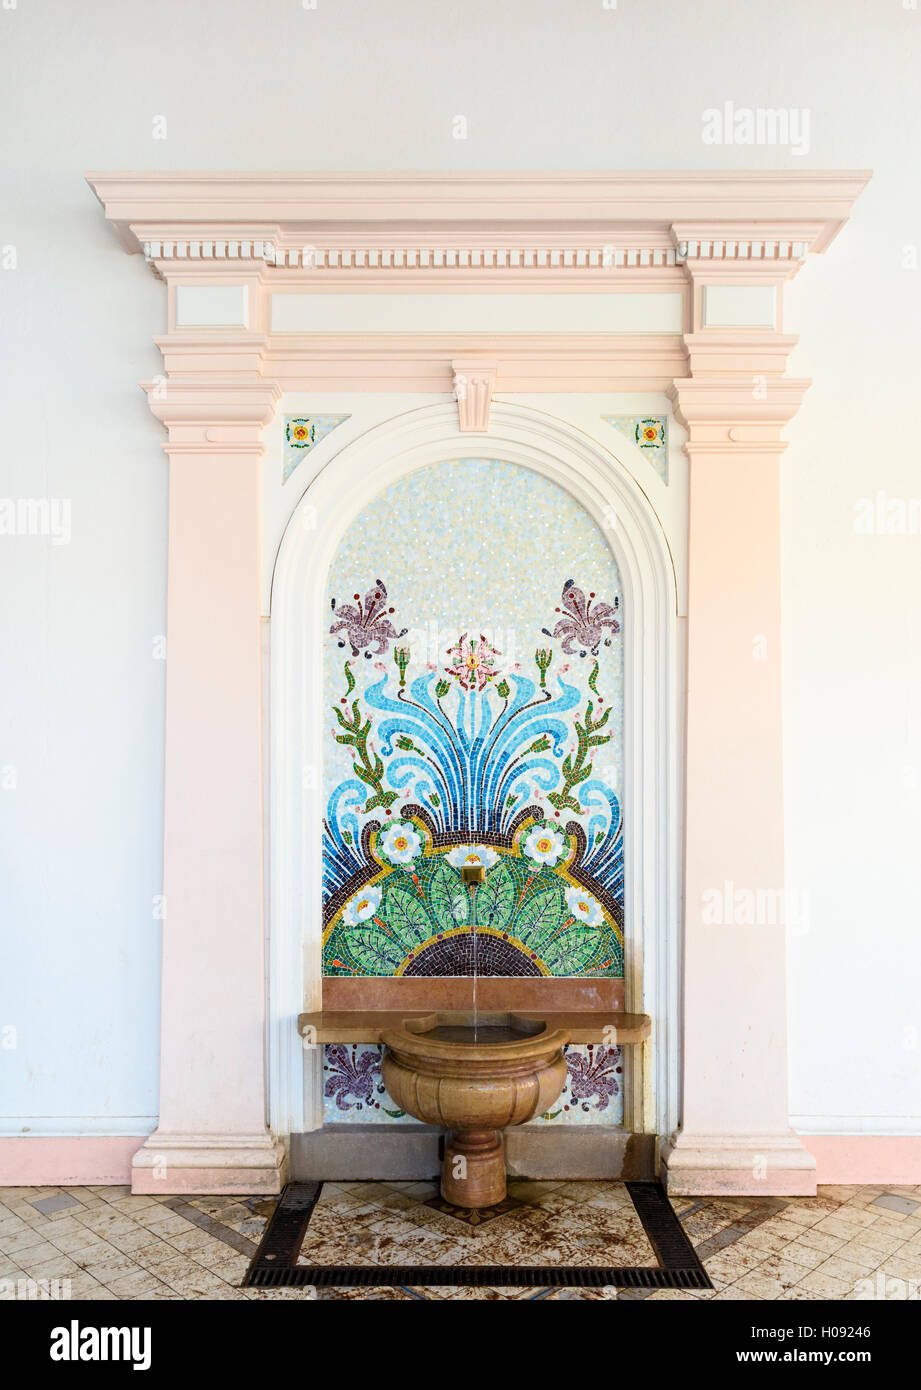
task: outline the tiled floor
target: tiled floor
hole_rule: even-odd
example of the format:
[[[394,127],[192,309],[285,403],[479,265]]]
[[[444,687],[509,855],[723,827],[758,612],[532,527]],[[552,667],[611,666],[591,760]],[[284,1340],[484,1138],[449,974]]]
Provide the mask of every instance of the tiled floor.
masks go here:
[[[257,1198],[132,1196],[124,1187],[0,1188],[0,1298],[47,1296],[80,1299],[532,1299],[796,1300],[921,1297],[921,1187],[825,1187],[816,1198],[675,1198],[672,1202],[715,1287],[705,1291],[614,1291],[456,1288],[309,1290],[244,1290],[239,1286],[275,1202]],[[300,1263],[480,1263],[645,1265],[656,1261],[624,1187],[618,1183],[511,1183],[510,1194],[521,1204],[475,1227],[433,1204],[434,1183],[334,1183],[325,1185],[309,1227]]]

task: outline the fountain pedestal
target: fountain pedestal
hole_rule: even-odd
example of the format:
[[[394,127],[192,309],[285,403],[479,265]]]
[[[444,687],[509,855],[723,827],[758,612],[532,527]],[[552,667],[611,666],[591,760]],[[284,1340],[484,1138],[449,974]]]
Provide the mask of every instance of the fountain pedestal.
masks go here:
[[[423,1122],[448,1128],[441,1182],[442,1195],[453,1204],[468,1208],[488,1207],[504,1199],[507,1191],[502,1130],[508,1126],[522,1124],[547,1110],[563,1091],[567,1072],[562,1049],[570,1039],[566,1031],[514,1015],[480,1015],[475,1028],[469,1016],[443,1014],[406,1022],[403,1027],[380,1032],[385,1051],[382,1064],[383,1080],[390,1094],[400,1107]]]
[[[496,1205],[506,1197],[507,1187],[503,1136],[497,1129],[450,1131],[446,1137],[443,1168],[440,1186],[442,1195],[448,1201],[458,1206],[480,1208]]]

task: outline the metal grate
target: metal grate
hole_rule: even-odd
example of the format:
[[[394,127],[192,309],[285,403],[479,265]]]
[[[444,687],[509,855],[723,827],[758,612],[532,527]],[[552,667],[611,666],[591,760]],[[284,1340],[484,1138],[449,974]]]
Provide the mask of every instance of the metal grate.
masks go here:
[[[625,1185],[660,1265],[666,1269],[697,1269],[704,1273],[703,1268],[691,1242],[676,1215],[663,1188],[659,1183],[650,1181],[628,1181]],[[701,1287],[711,1287],[709,1280]]]
[[[602,1288],[608,1286],[631,1289],[704,1289],[712,1287],[707,1275],[660,1185],[654,1182],[630,1182],[625,1184],[659,1262],[659,1268],[631,1267],[504,1265],[408,1266],[386,1265],[300,1265],[296,1262],[322,1183],[290,1183],[283,1193],[242,1284],[246,1287],[433,1287],[444,1286],[531,1287],[553,1288],[564,1287]]]
[[[321,1182],[287,1184],[269,1221],[262,1240],[256,1251],[244,1281],[244,1285],[251,1285],[254,1270],[263,1268],[270,1272],[294,1265],[322,1188]]]
[[[300,1266],[250,1270],[244,1283],[249,1287],[313,1286],[318,1287],[394,1287],[478,1286],[501,1287],[577,1287],[598,1288],[608,1286],[635,1288],[709,1288],[710,1284],[705,1273],[694,1270],[673,1270],[637,1267],[604,1268],[595,1266],[556,1267],[550,1266],[382,1266]]]

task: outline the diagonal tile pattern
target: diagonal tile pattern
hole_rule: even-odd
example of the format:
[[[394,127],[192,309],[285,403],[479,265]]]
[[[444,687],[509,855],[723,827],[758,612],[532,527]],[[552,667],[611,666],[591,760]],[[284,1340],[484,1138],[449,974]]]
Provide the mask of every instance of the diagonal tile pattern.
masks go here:
[[[397,1301],[456,1299],[529,1301],[616,1298],[621,1301],[698,1299],[770,1301],[921,1298],[921,1186],[823,1187],[816,1198],[673,1198],[672,1204],[714,1283],[713,1290],[556,1290],[470,1288],[242,1289],[240,1284],[274,1207],[274,1199],[221,1196],[133,1196],[126,1187],[0,1188],[0,1299],[52,1296],[85,1300],[201,1299],[300,1300],[384,1299]],[[512,1182],[509,1209],[477,1226],[444,1210],[433,1183],[326,1183],[310,1224],[301,1257],[303,1263],[655,1264],[655,1259],[623,1184],[604,1182]]]

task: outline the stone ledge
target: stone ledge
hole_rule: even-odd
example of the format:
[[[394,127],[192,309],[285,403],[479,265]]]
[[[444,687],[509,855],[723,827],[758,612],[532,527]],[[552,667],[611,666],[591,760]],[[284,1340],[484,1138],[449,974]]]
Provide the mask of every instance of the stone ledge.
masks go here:
[[[315,1132],[291,1135],[290,1166],[292,1180],[396,1181],[431,1180],[440,1176],[443,1131],[424,1125],[388,1125],[330,1124]],[[505,1131],[506,1163],[509,1179],[558,1180],[641,1180],[655,1177],[656,1136],[635,1134],[615,1126],[575,1126],[521,1127]]]

